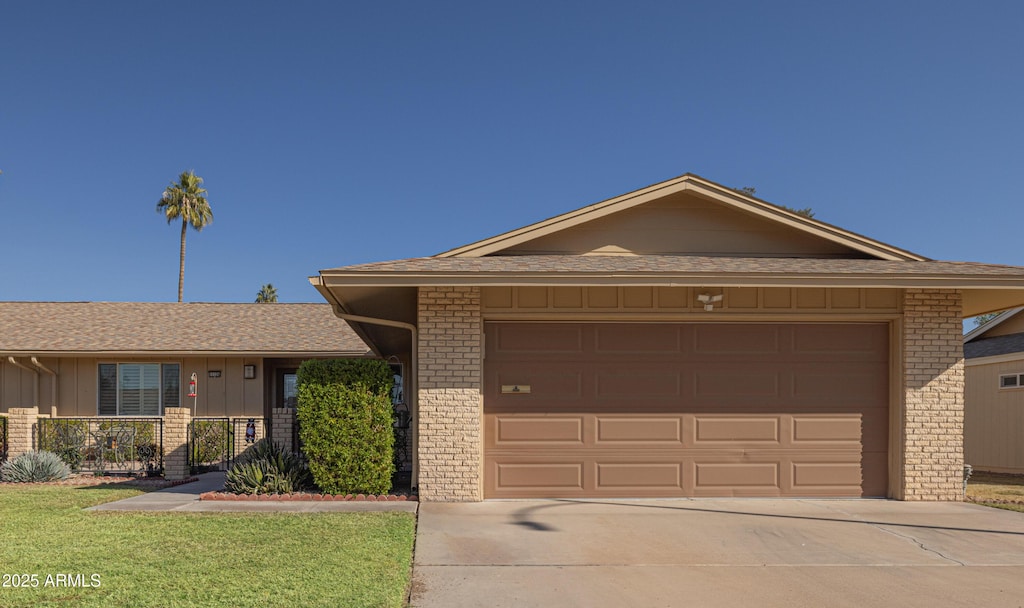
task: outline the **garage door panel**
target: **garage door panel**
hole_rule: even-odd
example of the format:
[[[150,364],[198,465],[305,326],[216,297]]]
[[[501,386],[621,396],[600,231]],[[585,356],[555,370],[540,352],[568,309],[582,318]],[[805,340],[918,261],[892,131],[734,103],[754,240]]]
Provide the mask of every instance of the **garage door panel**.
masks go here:
[[[809,354],[833,358],[877,360],[887,353],[888,337],[888,327],[882,324],[840,325],[809,324],[791,326],[793,333],[793,353],[798,354]]]
[[[487,323],[484,399],[485,497],[776,496],[883,496],[887,493],[889,395],[888,324],[547,324]],[[530,386],[529,393],[501,394],[502,384]],[[546,336],[546,342],[531,343],[532,337]],[[530,350],[545,345],[535,357]]]
[[[544,445],[561,444],[566,446],[581,447],[584,442],[584,420],[582,416],[567,417],[557,416],[534,417],[518,416],[494,416],[492,420],[494,426],[493,441],[488,444],[498,447],[521,445]]]
[[[726,399],[733,403],[749,401],[753,399],[780,398],[780,379],[778,373],[747,370],[730,370],[723,368],[712,368],[694,372],[693,392],[695,400]]]
[[[544,402],[557,401],[580,401],[584,395],[584,370],[571,368],[565,369],[539,368],[535,366],[511,365],[491,376],[491,381],[486,383],[485,390],[491,397],[492,404],[500,407],[506,402],[517,405],[540,401]],[[529,392],[510,394],[501,392],[501,386],[512,386],[529,387]]]
[[[581,460],[576,462],[542,463],[504,463],[496,464],[494,469],[496,484],[494,490],[503,490],[516,492],[551,491],[578,492],[583,490],[584,464]]]
[[[861,465],[859,461],[846,462],[813,461],[815,462],[791,462],[792,469],[793,489],[797,491],[810,491],[814,488],[820,489],[826,488],[834,491],[843,488],[860,488],[862,481]]]
[[[770,325],[752,325],[708,324],[693,326],[693,352],[699,356],[720,355],[761,355],[780,353],[782,346],[779,326]]]
[[[627,398],[631,401],[655,399],[671,399],[677,402],[682,394],[682,379],[680,370],[652,370],[648,368],[630,366],[604,369],[600,368],[594,370],[594,397],[599,400],[610,400]]]
[[[743,489],[774,490],[779,487],[779,464],[775,462],[743,462],[705,461],[699,460],[694,462],[695,478],[695,489],[700,490],[718,489],[730,493]]]
[[[677,448],[682,446],[683,437],[681,417],[660,417],[642,416],[620,417],[595,415],[596,435],[594,439],[595,446],[614,445],[625,446],[629,444],[654,445]]]
[[[713,416],[694,416],[694,436],[692,444],[695,447],[717,447],[723,444],[735,444],[739,442],[762,443],[780,443],[780,420],[778,416],[766,417],[751,417],[737,416],[733,417]]]
[[[682,490],[682,462],[599,462],[595,463],[596,471],[596,485],[595,490],[606,493],[610,490],[628,489],[633,492],[644,490],[648,492],[656,491],[661,492],[667,491],[677,493]]]
[[[560,355],[583,352],[583,326],[559,324],[518,324],[514,325],[496,325],[488,337],[488,348],[497,354],[508,355]]]
[[[806,415],[794,415],[792,419],[792,441],[794,445],[851,444],[855,447],[860,447],[863,433],[861,416],[857,415],[836,415],[828,416]]]
[[[614,324],[594,326],[594,340],[595,354],[599,356],[642,355],[646,354],[663,355],[682,352],[682,343],[679,326],[673,326],[641,324],[627,325]]]
[[[832,405],[838,405],[864,403],[878,403],[880,397],[884,398],[887,391],[884,369],[874,366],[867,368],[851,369],[847,367],[841,370],[829,371],[810,369],[792,369],[792,396],[795,401],[822,402]]]

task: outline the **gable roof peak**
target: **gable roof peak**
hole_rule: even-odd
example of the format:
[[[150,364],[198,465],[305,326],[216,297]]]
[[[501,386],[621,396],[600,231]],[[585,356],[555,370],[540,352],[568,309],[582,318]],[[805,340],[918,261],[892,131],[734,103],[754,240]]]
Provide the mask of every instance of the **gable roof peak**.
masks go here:
[[[492,237],[440,253],[433,257],[479,257],[496,254],[526,242],[553,234],[685,191],[692,191],[722,205],[798,231],[815,238],[822,239],[874,258],[893,261],[928,261],[925,257],[799,214],[741,191],[736,190],[691,173],[685,174],[559,215]]]

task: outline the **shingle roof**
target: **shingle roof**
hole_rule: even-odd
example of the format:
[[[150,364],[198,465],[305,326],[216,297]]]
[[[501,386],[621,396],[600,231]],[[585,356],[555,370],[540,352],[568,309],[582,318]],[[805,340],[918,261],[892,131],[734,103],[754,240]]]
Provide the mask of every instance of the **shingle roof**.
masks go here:
[[[346,276],[357,281],[359,276],[386,275],[417,275],[422,277],[464,275],[556,275],[562,278],[618,275],[627,277],[657,276],[668,280],[674,276],[728,278],[732,276],[758,277],[783,276],[824,277],[835,276],[884,278],[888,284],[897,278],[938,278],[943,277],[1005,279],[1024,281],[1024,268],[1019,267],[967,262],[919,261],[898,261],[866,259],[737,257],[666,255],[525,255],[521,256],[492,256],[472,258],[415,258],[350,266],[320,271],[323,276],[332,277]]]
[[[977,339],[964,343],[964,356],[968,359],[1001,355],[1015,353],[1024,353],[1024,333],[1016,333],[997,337]]]
[[[20,353],[29,354],[94,352],[149,353],[255,353],[268,354],[309,353],[362,355],[369,350],[345,322],[336,318],[328,304],[141,303],[99,302],[0,302],[0,353]]]

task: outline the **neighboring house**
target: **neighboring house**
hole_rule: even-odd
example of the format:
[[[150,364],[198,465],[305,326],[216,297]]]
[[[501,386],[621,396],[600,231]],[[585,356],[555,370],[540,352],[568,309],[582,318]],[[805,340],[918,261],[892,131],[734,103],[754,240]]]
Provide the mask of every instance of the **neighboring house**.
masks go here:
[[[964,336],[965,374],[965,409],[964,438],[965,460],[976,470],[1016,473],[1024,473],[1024,314],[1020,314],[1024,308],[1016,308],[1000,314]]]
[[[963,433],[962,318],[1024,305],[1024,268],[933,260],[792,212],[693,175],[686,175],[431,257],[324,269],[310,281],[378,355],[402,359],[416,373],[407,381],[416,425],[414,482],[423,500],[474,501],[493,497],[876,496],[918,500],[962,499]]]
[[[23,407],[38,407],[41,413],[57,416],[160,416],[167,407],[188,407],[196,417],[270,417],[271,408],[294,407],[294,374],[301,361],[312,358],[361,357],[369,354],[365,344],[323,304],[126,303],[108,302],[0,302],[0,412]],[[196,373],[198,385],[195,399],[187,397],[191,374]]]

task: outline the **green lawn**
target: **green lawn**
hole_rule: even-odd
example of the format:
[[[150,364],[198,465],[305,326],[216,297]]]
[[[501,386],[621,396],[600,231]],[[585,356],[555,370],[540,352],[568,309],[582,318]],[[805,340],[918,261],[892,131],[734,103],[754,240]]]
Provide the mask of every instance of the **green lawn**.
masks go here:
[[[409,584],[415,523],[412,513],[213,514],[85,512],[82,508],[135,495],[140,491],[105,487],[8,486],[0,488],[0,575],[36,574],[38,588],[0,587],[0,606],[159,606],[163,607],[216,606],[403,606]],[[46,586],[48,574],[54,584],[59,574],[89,585],[98,578],[99,587]],[[0,584],[13,583],[6,575]]]

